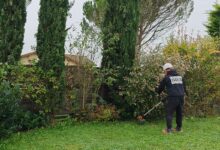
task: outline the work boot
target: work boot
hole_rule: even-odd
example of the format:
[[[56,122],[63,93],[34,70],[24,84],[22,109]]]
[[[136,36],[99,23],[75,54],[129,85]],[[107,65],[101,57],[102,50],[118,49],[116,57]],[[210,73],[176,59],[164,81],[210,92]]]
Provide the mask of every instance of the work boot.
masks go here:
[[[166,135],[172,133],[172,129],[168,129],[166,128],[162,130],[162,133]]]
[[[176,127],[174,130],[174,132],[180,132],[178,133],[183,132],[181,128]]]

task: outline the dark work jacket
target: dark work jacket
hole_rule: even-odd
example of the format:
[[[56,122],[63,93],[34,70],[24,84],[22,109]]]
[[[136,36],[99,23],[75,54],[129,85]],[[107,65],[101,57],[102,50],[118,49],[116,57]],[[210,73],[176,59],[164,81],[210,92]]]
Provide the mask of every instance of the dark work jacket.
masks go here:
[[[160,93],[166,89],[166,91],[169,97],[170,96],[184,96],[185,90],[185,86],[183,80],[183,79],[180,75],[179,76],[175,70],[172,70],[167,73],[167,74],[160,83],[159,87],[156,90],[156,92],[160,94]]]

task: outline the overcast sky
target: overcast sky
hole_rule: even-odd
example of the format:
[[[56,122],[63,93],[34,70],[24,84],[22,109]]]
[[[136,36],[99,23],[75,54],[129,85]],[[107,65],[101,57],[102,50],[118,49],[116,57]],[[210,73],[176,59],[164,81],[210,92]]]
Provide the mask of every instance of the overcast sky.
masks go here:
[[[207,34],[204,25],[207,21],[209,11],[212,10],[212,7],[216,0],[194,0],[194,10],[188,21],[185,25],[187,29],[187,33],[189,34],[198,35],[196,34],[205,35]],[[27,21],[25,27],[25,32],[24,43],[23,52],[21,53],[26,53],[32,51],[32,46],[36,46],[36,42],[35,35],[37,31],[38,23],[38,14],[40,6],[39,7],[40,0],[33,0],[31,4],[28,6],[27,11]],[[82,9],[83,3],[88,0],[75,0],[75,5],[71,8],[70,13],[72,14],[72,18],[68,17],[67,22],[67,27],[73,26],[77,29],[75,30],[79,31],[79,25],[83,16],[82,11]]]

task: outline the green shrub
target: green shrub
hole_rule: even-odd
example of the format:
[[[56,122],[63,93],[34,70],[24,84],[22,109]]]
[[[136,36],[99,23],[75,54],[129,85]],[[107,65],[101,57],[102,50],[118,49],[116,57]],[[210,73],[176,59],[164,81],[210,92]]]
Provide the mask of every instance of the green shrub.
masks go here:
[[[52,113],[57,107],[57,102],[50,98],[47,87],[46,82],[51,84],[55,90],[58,86],[57,87],[58,83],[55,78],[51,77],[52,72],[48,71],[48,73],[44,73],[41,69],[36,66],[27,67],[20,65],[9,65],[5,64],[1,65],[0,72],[0,80],[1,84],[0,91],[0,104],[1,126],[0,124],[1,132],[1,137],[8,135],[13,132],[27,130],[35,128],[44,126],[48,124]]]
[[[104,104],[106,105],[102,104],[104,105],[99,105],[88,107],[87,109],[83,110],[79,110],[73,113],[72,116],[75,120],[80,121],[111,121],[119,119],[119,113],[115,106],[114,105],[110,105]]]
[[[46,119],[45,115],[41,112],[36,113],[23,109],[21,105],[21,100],[22,96],[20,88],[17,84],[12,86],[10,82],[6,81],[2,81],[1,85],[0,86],[0,123],[1,121],[0,128],[0,137],[2,138],[6,137],[12,133],[18,131],[22,131],[27,130],[46,125]]]
[[[155,88],[159,81],[160,75],[162,72],[161,67],[160,67],[163,62],[163,58],[161,54],[153,53],[144,57],[144,59],[140,65],[138,65],[134,66],[128,77],[125,78],[126,83],[125,86],[121,87],[121,95],[123,95],[128,105],[122,112],[132,115],[134,117],[138,116],[143,114],[148,110],[160,100],[158,97],[157,93],[155,93]],[[151,117],[155,117],[160,115],[162,111],[162,109],[160,108],[151,113]]]
[[[220,98],[219,100],[220,95],[219,90],[220,92],[220,78],[218,74],[219,71],[220,73],[220,69],[218,66],[220,65],[219,60],[219,58],[210,56],[212,57],[208,58],[207,58],[202,61],[198,66],[186,72],[186,76],[188,88],[189,97],[187,99],[190,105],[187,108],[188,115],[189,114],[199,116],[213,115],[215,113],[214,106],[216,105],[220,106]]]
[[[185,38],[181,37],[173,37],[169,40],[167,44],[163,49],[163,53],[159,52],[142,55],[143,59],[140,65],[134,66],[132,71],[130,72],[129,76],[125,77],[126,84],[120,88],[120,93],[125,99],[128,105],[123,105],[123,110],[118,110],[126,116],[132,115],[135,117],[139,115],[143,114],[159,101],[159,99],[154,91],[156,86],[162,78],[162,69],[159,67],[165,63],[165,62],[169,62],[173,64],[179,74],[185,77],[188,95],[185,100],[185,114],[188,115],[203,116],[212,115],[216,112],[215,108],[219,108],[220,104],[220,91],[220,76],[219,78],[220,67],[219,69],[220,63],[218,53],[218,42],[208,37],[196,39]],[[163,107],[159,107],[159,108],[153,111],[148,118],[153,118],[157,117],[162,116],[163,111]],[[164,98],[165,95],[162,94],[160,99]]]
[[[220,106],[220,79],[219,75],[220,70],[219,66],[220,66],[219,56],[217,54],[219,41],[217,41],[208,37],[193,39],[185,37],[184,38],[180,36],[180,37],[171,38],[168,42],[163,51],[165,56],[165,59],[173,63],[176,68],[178,68],[185,77],[187,88],[189,94],[185,101],[185,113],[188,115],[202,116],[213,115],[215,110],[213,109],[216,105]]]
[[[88,118],[89,120],[102,121],[110,121],[114,120],[119,119],[119,116],[118,111],[117,111],[115,106],[111,105],[98,105],[89,113]]]
[[[17,127],[18,127],[17,116],[16,116],[20,111],[19,103],[21,99],[21,95],[19,87],[17,85],[13,86],[11,86],[9,82],[5,81],[2,81],[0,85],[0,120],[1,124],[0,125],[0,138],[6,137],[13,132],[16,131]]]
[[[38,113],[38,112],[42,111],[47,114],[52,112],[57,106],[59,102],[53,100],[48,89],[47,83],[49,83],[53,88],[51,89],[57,89],[59,84],[55,77],[53,76],[53,72],[51,71],[47,71],[49,72],[45,73],[38,67],[34,65],[29,67],[21,65],[3,65],[1,69],[2,75],[0,78],[0,81],[4,79],[8,80],[12,85],[17,83],[20,87],[21,91],[21,97],[22,95],[21,102],[22,106],[27,110]]]

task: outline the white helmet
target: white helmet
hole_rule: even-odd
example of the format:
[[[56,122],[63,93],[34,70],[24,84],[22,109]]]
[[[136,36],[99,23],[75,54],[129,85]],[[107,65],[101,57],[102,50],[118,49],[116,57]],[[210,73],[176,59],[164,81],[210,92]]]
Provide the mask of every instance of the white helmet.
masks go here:
[[[169,69],[173,68],[173,65],[171,63],[167,63],[163,65],[163,70]]]

